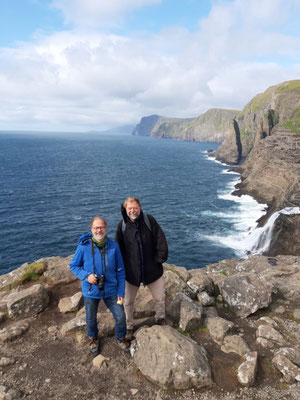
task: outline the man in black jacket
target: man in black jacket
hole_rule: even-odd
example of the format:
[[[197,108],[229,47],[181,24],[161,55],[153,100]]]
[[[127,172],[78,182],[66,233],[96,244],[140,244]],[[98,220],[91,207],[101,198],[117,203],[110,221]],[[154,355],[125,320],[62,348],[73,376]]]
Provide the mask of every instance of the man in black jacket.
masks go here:
[[[135,197],[128,197],[121,206],[121,211],[123,219],[118,223],[115,239],[120,247],[124,262],[126,273],[126,281],[124,305],[127,323],[127,338],[132,339],[134,324],[133,317],[134,303],[140,284],[147,286],[155,302],[156,322],[161,325],[165,325],[165,294],[162,275],[163,275],[163,268],[162,263],[166,261],[168,256],[168,247],[164,233],[154,217],[143,213],[139,199]]]

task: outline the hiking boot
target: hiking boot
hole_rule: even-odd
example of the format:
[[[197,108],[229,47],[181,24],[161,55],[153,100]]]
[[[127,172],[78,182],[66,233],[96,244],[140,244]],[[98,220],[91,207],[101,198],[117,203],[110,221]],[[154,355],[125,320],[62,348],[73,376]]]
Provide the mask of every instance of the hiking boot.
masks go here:
[[[158,319],[156,323],[158,325],[162,326],[166,326],[167,324],[167,322],[165,318],[161,318],[163,319]]]
[[[122,350],[129,353],[130,349],[130,343],[125,337],[121,339],[117,339],[116,342],[117,343],[119,347],[121,347]]]
[[[92,354],[97,354],[99,351],[99,340],[96,338],[89,337],[89,349]]]
[[[133,329],[127,329],[126,336],[125,335],[126,340],[131,341],[133,338],[133,331],[134,333]]]

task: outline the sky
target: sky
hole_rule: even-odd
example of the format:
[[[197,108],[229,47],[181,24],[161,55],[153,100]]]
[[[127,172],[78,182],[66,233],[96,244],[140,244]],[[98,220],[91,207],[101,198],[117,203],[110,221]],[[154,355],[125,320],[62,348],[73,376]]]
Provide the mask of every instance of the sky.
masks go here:
[[[82,132],[104,130],[126,126],[135,126],[142,117],[155,114],[171,117],[186,118],[197,117],[213,107],[240,110],[257,94],[263,92],[269,87],[288,80],[300,79],[300,0],[294,0],[0,0],[0,130],[33,130]]]

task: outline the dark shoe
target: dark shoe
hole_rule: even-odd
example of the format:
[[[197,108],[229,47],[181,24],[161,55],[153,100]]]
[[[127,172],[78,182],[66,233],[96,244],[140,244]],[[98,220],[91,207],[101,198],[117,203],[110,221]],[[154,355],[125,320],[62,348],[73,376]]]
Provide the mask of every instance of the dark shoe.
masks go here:
[[[164,319],[158,319],[156,323],[158,325],[162,326],[166,326],[167,324],[166,319],[162,318]]]
[[[99,353],[99,340],[97,338],[93,338],[89,337],[89,349],[92,354],[95,354]]]
[[[126,340],[131,341],[133,338],[133,331],[134,333],[133,329],[127,329],[126,336],[125,335]]]
[[[125,337],[121,339],[117,339],[117,341],[116,341],[118,345],[123,351],[128,352],[130,351],[130,343]]]

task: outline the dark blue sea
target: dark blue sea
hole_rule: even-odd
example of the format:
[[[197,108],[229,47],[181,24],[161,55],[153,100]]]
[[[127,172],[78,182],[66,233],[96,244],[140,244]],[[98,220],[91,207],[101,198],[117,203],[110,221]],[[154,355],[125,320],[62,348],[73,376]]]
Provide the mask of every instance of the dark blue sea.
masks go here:
[[[32,262],[42,257],[57,256],[67,256],[74,253],[79,235],[89,231],[89,220],[96,214],[102,214],[108,221],[108,235],[114,239],[116,226],[121,217],[120,205],[127,196],[136,196],[140,198],[144,212],[154,216],[165,232],[169,246],[169,262],[188,268],[199,268],[222,259],[240,256],[244,250],[240,240],[247,231],[253,227],[263,208],[247,196],[242,199],[230,195],[240,176],[228,171],[229,167],[216,162],[208,156],[208,150],[214,150],[219,146],[214,143],[205,143],[155,139],[128,135],[82,134],[11,133],[1,132],[0,137],[0,274],[8,272],[27,262]]]

